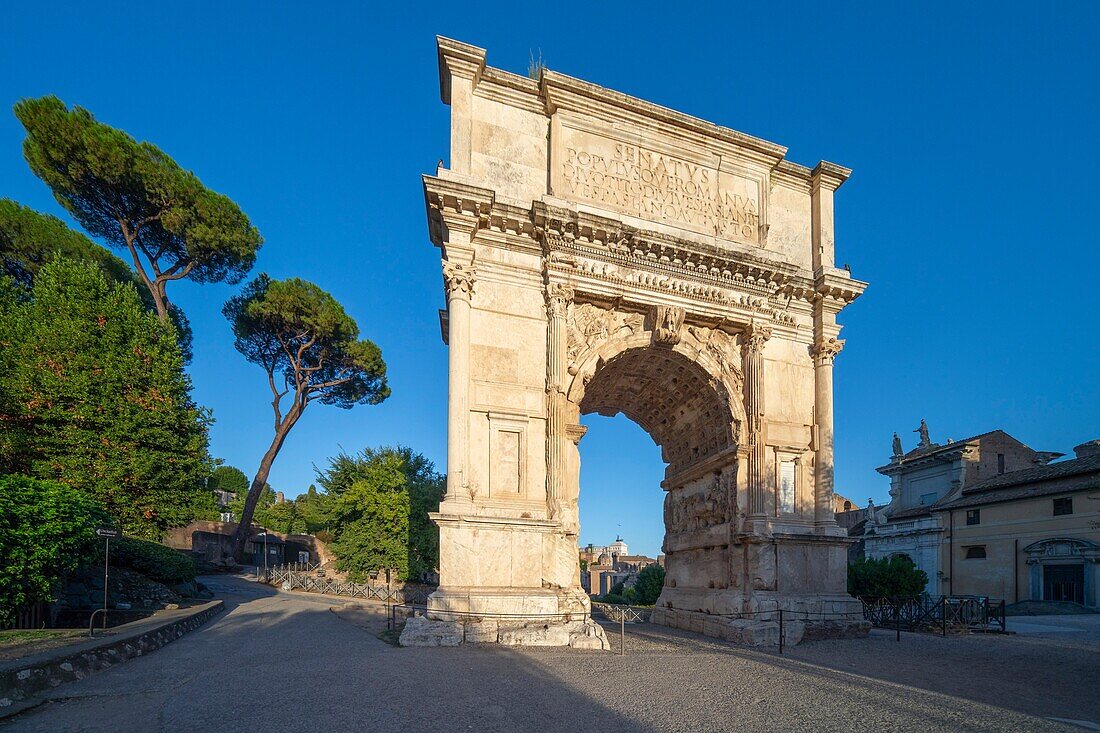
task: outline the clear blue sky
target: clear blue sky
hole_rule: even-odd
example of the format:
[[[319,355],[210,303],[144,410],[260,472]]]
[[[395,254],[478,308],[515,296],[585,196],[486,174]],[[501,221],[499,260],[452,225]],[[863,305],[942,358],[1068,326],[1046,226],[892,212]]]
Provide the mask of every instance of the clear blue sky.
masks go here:
[[[256,267],[277,277],[302,276],[331,291],[384,350],[394,395],[384,405],[344,411],[315,404],[296,428],[274,467],[270,483],[293,496],[311,483],[314,466],[339,449],[402,442],[445,464],[446,355],[435,312],[443,304],[437,252],[427,239],[420,175],[447,156],[448,109],[439,102],[434,35],[444,34],[488,49],[489,64],[524,73],[532,49],[555,69],[786,145],[794,162],[836,161],[856,171],[837,196],[837,257],[871,287],[843,316],[847,347],[836,363],[837,490],[860,501],[886,499],[887,482],[872,470],[887,459],[893,430],[911,447],[922,416],[939,442],[1000,427],[1037,448],[1063,451],[1100,434],[1100,348],[1097,344],[1096,172],[1100,167],[1100,4],[998,3],[968,10],[955,3],[870,3],[845,10],[818,3],[686,3],[671,14],[666,4],[413,3],[404,11],[385,3],[33,3],[6,6],[0,43],[0,195],[55,214],[61,209],[21,160],[22,130],[7,109],[20,97],[51,93],[161,147],[213,187],[238,201],[267,239]],[[214,411],[213,452],[251,474],[271,437],[271,414],[262,372],[237,354],[219,308],[233,288],[184,283],[169,290],[195,326],[195,397]],[[659,451],[639,428],[621,418],[592,418],[583,448],[582,541],[606,542],[619,530],[635,550],[656,553],[662,539]]]

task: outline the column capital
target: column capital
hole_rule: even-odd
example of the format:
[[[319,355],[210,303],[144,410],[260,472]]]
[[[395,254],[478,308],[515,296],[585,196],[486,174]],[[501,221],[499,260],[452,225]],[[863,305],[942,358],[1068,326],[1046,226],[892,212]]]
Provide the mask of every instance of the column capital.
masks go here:
[[[761,353],[765,344],[770,338],[772,334],[772,329],[770,325],[752,321],[742,330],[742,350],[744,355],[753,355]]]
[[[476,269],[471,265],[466,265],[444,260],[442,264],[444,281],[449,300],[456,298],[464,300],[468,302],[471,298],[476,277]]]
[[[845,341],[834,337],[820,338],[810,347],[810,355],[814,358],[816,365],[831,365],[836,357],[843,349]]]
[[[548,286],[546,295],[548,315],[552,318],[557,317],[563,318],[566,316],[569,305],[574,302],[575,292],[571,286],[561,283],[552,283]]]

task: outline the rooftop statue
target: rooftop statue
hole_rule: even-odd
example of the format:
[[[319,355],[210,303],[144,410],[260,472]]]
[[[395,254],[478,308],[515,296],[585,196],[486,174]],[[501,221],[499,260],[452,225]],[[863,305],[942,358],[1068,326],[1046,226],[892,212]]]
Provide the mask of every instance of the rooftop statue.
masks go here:
[[[897,433],[894,431],[892,445],[893,456],[896,458],[901,458],[903,454],[903,450],[901,441]]]
[[[920,437],[920,441],[919,443],[920,447],[927,447],[931,446],[928,427],[925,420],[922,418],[919,427],[913,432],[918,432]]]

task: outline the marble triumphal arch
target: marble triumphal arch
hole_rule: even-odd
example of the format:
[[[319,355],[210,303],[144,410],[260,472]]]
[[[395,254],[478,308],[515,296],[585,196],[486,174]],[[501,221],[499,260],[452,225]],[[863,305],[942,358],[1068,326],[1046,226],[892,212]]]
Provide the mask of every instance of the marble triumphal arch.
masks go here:
[[[580,585],[577,549],[580,415],[625,413],[651,434],[668,466],[664,478],[667,579],[653,621],[730,638],[760,639],[773,618],[733,621],[729,615],[773,610],[811,611],[834,632],[859,613],[846,591],[846,536],[833,519],[832,361],[843,346],[835,316],[866,287],[834,264],[833,198],[851,171],[824,161],[810,169],[785,160],[783,147],[545,69],[536,80],[488,67],[484,50],[443,38],[438,40],[441,99],[451,107],[449,165],[423,178],[431,240],[441,249],[447,308],[439,312],[443,337],[449,346],[448,478],[446,498],[433,518],[440,531],[440,582],[424,617],[409,621],[403,639],[408,643],[453,643],[457,640],[601,646],[600,629],[583,620],[590,603]]]

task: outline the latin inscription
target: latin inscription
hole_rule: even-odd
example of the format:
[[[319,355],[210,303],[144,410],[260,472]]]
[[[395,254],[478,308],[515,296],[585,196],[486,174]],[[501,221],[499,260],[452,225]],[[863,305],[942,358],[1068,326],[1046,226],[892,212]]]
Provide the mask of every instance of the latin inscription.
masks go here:
[[[561,148],[556,194],[582,200],[643,218],[722,237],[755,243],[759,243],[760,208],[754,181],[729,174],[711,167],[625,143],[614,142],[575,132]],[[585,137],[605,144],[584,145]]]

